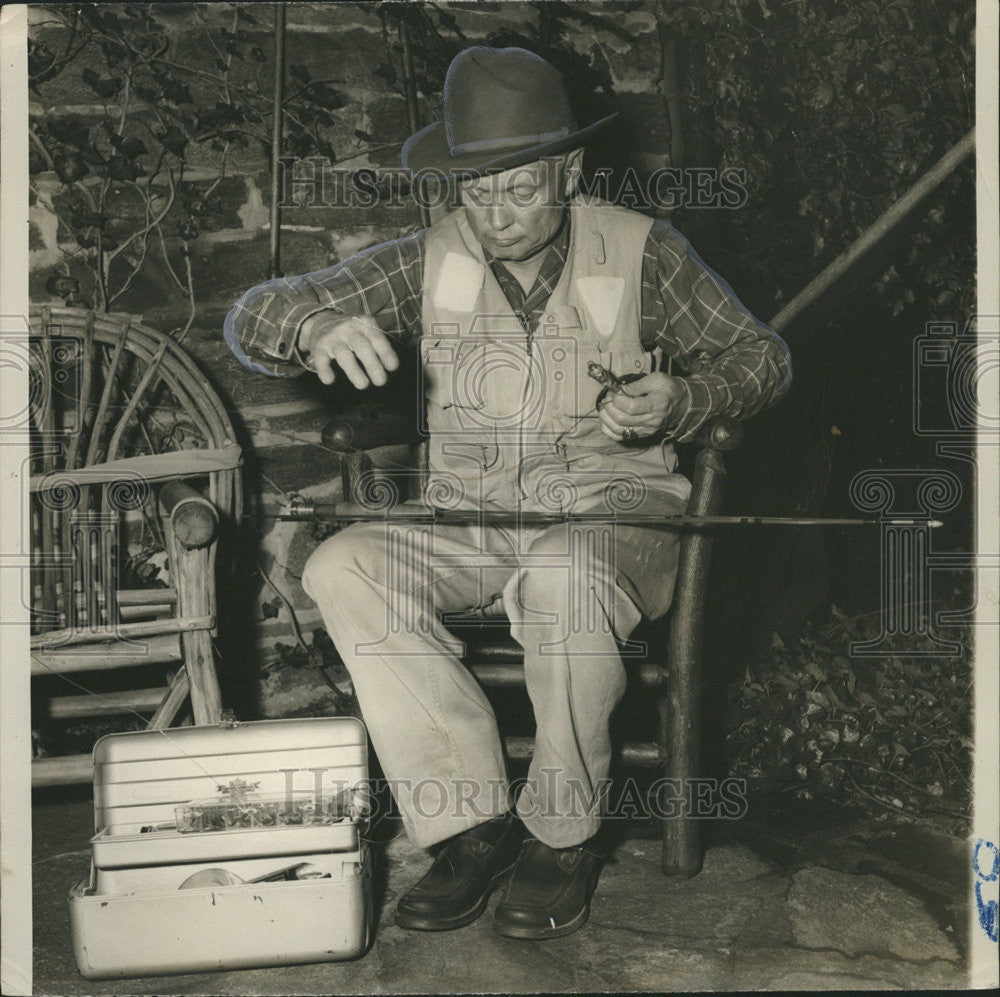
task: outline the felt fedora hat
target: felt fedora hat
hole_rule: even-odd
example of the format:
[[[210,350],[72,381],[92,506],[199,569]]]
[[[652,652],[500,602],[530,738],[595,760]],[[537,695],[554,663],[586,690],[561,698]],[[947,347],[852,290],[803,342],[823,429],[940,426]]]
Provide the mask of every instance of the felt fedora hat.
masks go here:
[[[435,172],[450,175],[474,176],[512,168],[580,146],[617,116],[613,113],[584,128],[577,127],[560,74],[550,63],[524,48],[469,47],[458,54],[450,64],[444,84],[444,118],[414,133],[404,144],[401,155],[403,166],[415,173]]]

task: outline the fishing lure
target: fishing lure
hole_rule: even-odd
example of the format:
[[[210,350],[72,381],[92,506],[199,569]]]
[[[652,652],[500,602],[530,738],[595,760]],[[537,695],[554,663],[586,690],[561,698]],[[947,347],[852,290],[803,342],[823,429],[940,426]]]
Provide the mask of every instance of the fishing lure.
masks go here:
[[[609,393],[620,393],[633,398],[625,389],[625,385],[639,379],[645,375],[641,373],[631,373],[620,376],[614,375],[612,371],[595,361],[589,361],[587,367],[587,375],[603,386],[595,402],[595,409],[599,410]],[[639,436],[635,429],[630,427],[625,429],[622,436],[622,442],[628,445],[634,444],[639,440]]]
[[[613,374],[611,370],[594,361],[589,361],[587,367],[588,376],[595,380],[604,387],[605,391],[624,392],[624,385],[630,381],[634,380],[643,375],[629,374],[620,377]]]
[[[625,390],[626,385],[641,378],[646,375],[639,373],[630,373],[619,376],[613,374],[611,370],[594,361],[589,361],[587,367],[587,375],[602,385],[602,389],[599,393],[595,402],[595,410],[599,410],[609,393],[619,393],[631,397],[635,397]],[[633,432],[633,437],[626,442],[635,442],[636,437]]]

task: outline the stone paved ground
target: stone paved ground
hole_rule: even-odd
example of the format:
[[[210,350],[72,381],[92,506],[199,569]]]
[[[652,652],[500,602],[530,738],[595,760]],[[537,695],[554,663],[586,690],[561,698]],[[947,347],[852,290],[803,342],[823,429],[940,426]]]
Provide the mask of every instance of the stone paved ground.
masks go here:
[[[961,840],[911,825],[855,819],[841,814],[752,813],[744,820],[708,829],[704,870],[691,880],[665,880],[658,871],[658,842],[628,829],[601,876],[588,926],[573,935],[543,943],[508,940],[491,932],[491,907],[480,921],[458,931],[434,934],[404,931],[391,923],[394,900],[422,875],[428,856],[398,837],[379,849],[379,924],[375,943],[365,958],[352,962],[106,982],[84,980],[75,969],[68,933],[65,892],[87,872],[92,811],[89,796],[78,793],[35,806],[35,992],[41,994],[259,994],[674,991],[776,989],[952,989],[965,986],[965,846]]]

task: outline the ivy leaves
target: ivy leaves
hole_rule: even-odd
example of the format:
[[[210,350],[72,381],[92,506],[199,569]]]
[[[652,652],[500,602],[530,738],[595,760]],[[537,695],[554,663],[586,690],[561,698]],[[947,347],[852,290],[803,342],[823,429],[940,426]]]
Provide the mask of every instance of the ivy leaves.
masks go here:
[[[331,85],[335,80],[315,80],[305,66],[294,64],[288,69],[293,86],[286,99],[286,106],[289,110],[286,120],[285,148],[292,155],[302,158],[323,154],[331,163],[337,160],[337,153],[328,137],[328,131],[339,122],[337,111],[345,107],[348,101],[346,95]]]
[[[946,804],[962,809],[969,805],[971,748],[969,698],[971,657],[967,633],[961,654],[954,658],[907,657],[904,653],[875,658],[851,658],[848,648],[851,641],[877,638],[880,625],[878,614],[850,619],[833,606],[833,619],[822,631],[808,630],[788,644],[775,635],[769,655],[748,667],[743,681],[732,691],[728,741],[733,773],[747,778],[753,786],[766,791],[793,791],[800,797],[824,796],[844,800],[875,812],[925,813]]]
[[[100,97],[104,100],[110,100],[122,90],[123,82],[121,78],[113,76],[100,76],[87,66],[82,73],[83,81]]]

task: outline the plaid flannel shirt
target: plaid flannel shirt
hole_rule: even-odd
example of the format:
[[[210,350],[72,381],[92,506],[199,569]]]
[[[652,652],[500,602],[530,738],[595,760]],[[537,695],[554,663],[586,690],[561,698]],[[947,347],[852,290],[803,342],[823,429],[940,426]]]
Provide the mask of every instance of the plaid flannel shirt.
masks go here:
[[[790,355],[782,338],[746,311],[726,282],[703,263],[685,238],[667,222],[654,222],[643,251],[640,339],[647,350],[660,347],[676,372],[683,372],[688,405],[670,434],[680,441],[690,440],[707,419],[718,414],[746,418],[768,406],[787,390],[791,377]],[[225,320],[224,335],[235,355],[248,368],[272,376],[301,374],[306,365],[296,346],[301,323],[317,312],[371,316],[388,335],[412,346],[420,338],[425,229],[410,235],[366,250],[330,268],[303,276],[272,279],[249,290],[237,301]],[[535,285],[527,294],[496,260],[490,263],[515,312],[529,325],[536,323],[562,271],[567,250],[569,225],[565,225],[545,258]]]

